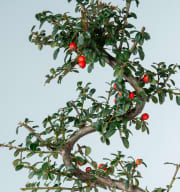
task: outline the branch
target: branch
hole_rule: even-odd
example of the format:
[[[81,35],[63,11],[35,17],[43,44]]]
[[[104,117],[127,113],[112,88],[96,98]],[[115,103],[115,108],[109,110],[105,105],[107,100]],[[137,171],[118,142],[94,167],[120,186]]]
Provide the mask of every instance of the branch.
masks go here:
[[[163,84],[162,86],[161,84],[161,87],[151,95],[151,97],[155,95],[159,90],[161,91],[166,85],[167,82],[172,74],[173,73],[169,73]],[[173,71],[175,71],[175,70],[178,65],[177,63],[175,66],[174,64]],[[178,93],[174,93],[172,94],[179,95]],[[159,79],[158,80],[159,82]],[[159,85],[159,84],[158,83],[158,85]]]
[[[51,190],[68,190],[72,191],[70,190],[76,191],[80,191],[78,190],[84,189],[90,186],[83,186],[85,187],[74,188],[60,187],[33,187],[21,188],[22,191],[33,190],[46,190],[44,189]]]
[[[134,49],[137,45],[138,42],[136,41],[134,41],[134,43],[131,49],[130,48],[130,53],[132,53]],[[140,34],[142,35],[144,33],[145,29],[145,27],[142,27]]]
[[[131,186],[128,190],[125,188],[125,186],[124,182],[112,179],[109,177],[101,177],[96,175],[96,176],[86,173],[77,168],[73,165],[71,157],[71,150],[72,150],[75,143],[82,137],[88,134],[97,131],[92,127],[90,125],[79,130],[76,134],[72,136],[68,139],[66,144],[60,149],[60,153],[62,156],[64,163],[66,167],[67,168],[71,166],[72,166],[75,168],[72,170],[72,174],[82,181],[91,181],[93,177],[96,177],[98,179],[95,181],[93,181],[93,183],[103,185],[110,187],[114,186],[117,189],[123,190],[129,192],[144,192],[144,190],[140,188],[135,186]]]
[[[60,151],[33,151],[26,148],[23,148],[15,146],[3,144],[0,144],[0,147],[5,147],[6,148],[19,150],[27,152],[40,153],[44,153],[49,154],[50,152],[50,154],[58,152],[57,153]]]
[[[126,14],[123,20],[124,20],[124,23],[123,27],[127,24],[127,20],[129,13],[129,11],[131,3],[129,2],[127,2],[126,5]],[[122,40],[120,44],[119,48],[120,52],[122,50],[123,40],[124,35],[125,31],[125,29],[123,29],[122,34],[121,40],[122,38]]]
[[[176,169],[170,184],[168,187],[168,188],[167,192],[169,192],[172,187],[174,182],[175,182],[177,173],[178,173],[180,166],[180,165],[176,165]]]
[[[72,101],[72,105],[76,111],[79,116],[80,114],[80,112],[79,112],[77,107],[76,106],[74,101]]]
[[[34,133],[36,138],[40,140],[41,142],[45,142],[44,141],[39,134],[36,133],[33,128],[32,128],[25,123],[19,122],[19,125],[24,127],[29,131],[32,133]]]
[[[147,100],[143,97],[139,96],[140,100],[141,98],[142,103],[138,104],[136,104],[135,108],[134,108],[129,112],[126,114],[127,119],[130,120],[134,119],[137,115],[141,113],[145,105],[146,101]],[[133,75],[129,76],[128,76],[125,74],[123,74],[124,77],[135,90],[137,94],[144,93],[144,89],[139,86],[138,82],[134,76]],[[105,57],[105,62],[107,63],[113,68],[117,63],[114,57],[112,57],[109,53],[104,50],[101,51],[106,54],[107,57]]]

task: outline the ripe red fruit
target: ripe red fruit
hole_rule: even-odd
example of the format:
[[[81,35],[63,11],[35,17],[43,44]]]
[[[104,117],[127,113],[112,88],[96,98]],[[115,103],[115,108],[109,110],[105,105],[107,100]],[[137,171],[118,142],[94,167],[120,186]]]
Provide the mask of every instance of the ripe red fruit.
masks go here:
[[[91,169],[91,167],[86,167],[86,173],[90,173],[89,172]]]
[[[69,49],[73,51],[74,51],[78,48],[77,47],[76,43],[73,42],[69,44]]]
[[[82,166],[84,164],[82,162],[78,161],[78,165]]]
[[[148,83],[148,76],[146,75],[144,75],[143,80],[145,83]]]
[[[117,90],[116,83],[114,85],[114,89]]]
[[[145,113],[143,115],[142,113],[141,119],[144,120],[150,119],[149,118],[149,114]]]
[[[119,90],[118,93],[119,91],[119,96],[122,96],[122,94]]]
[[[86,66],[86,62],[84,61],[79,62],[78,64],[81,68],[85,68]]]
[[[101,169],[101,168],[104,164],[99,164],[98,168]],[[107,169],[106,167],[105,167],[102,168],[105,172]]]
[[[130,100],[131,99],[135,97],[135,96],[134,92],[130,92],[129,95]]]
[[[142,159],[136,159],[136,165],[138,165],[142,164]]]
[[[116,98],[114,98],[114,105],[116,102]]]
[[[80,62],[85,61],[85,57],[83,56],[79,56],[78,58],[78,62]]]

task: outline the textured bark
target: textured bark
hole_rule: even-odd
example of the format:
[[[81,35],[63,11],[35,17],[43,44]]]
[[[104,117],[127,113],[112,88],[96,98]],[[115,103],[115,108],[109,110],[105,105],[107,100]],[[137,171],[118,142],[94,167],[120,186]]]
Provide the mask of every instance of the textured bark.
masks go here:
[[[67,142],[64,146],[65,147],[61,148],[60,153],[62,155],[63,161],[67,169],[69,166],[73,166],[75,168],[72,172],[72,174],[82,181],[90,181],[92,177],[95,177],[93,175],[84,172],[78,168],[75,167],[72,162],[71,157],[71,152],[75,143],[82,137],[88,134],[96,131],[93,127],[89,126],[86,126],[77,131],[76,133],[69,138]],[[116,187],[116,189],[119,189],[123,191],[132,192],[145,192],[144,190],[136,186],[132,186],[128,189],[129,190],[125,189],[125,185],[124,182],[117,180],[112,179],[108,176],[105,177],[95,176],[97,179],[97,181],[93,181],[94,184],[98,184],[103,185],[109,187]],[[126,114],[127,119],[130,120],[134,119],[135,117],[141,113],[145,105],[146,100],[143,98],[141,98],[142,102],[141,104],[136,104],[135,108],[130,111],[130,112]],[[141,92],[143,92],[143,88],[139,87],[137,80],[132,76],[131,77],[127,76],[124,73],[124,77],[130,84],[135,90],[137,94]],[[105,62],[109,64],[113,68],[116,64],[116,60],[108,53],[103,50],[103,51],[107,56],[105,60]]]
[[[72,174],[82,181],[90,181],[94,176],[90,174],[88,174],[75,167],[72,162],[71,157],[71,150],[72,150],[75,143],[76,142],[82,137],[88,134],[96,131],[95,129],[89,126],[88,126],[81,129],[73,136],[69,139],[63,148],[61,148],[60,153],[62,156],[64,163],[67,169],[69,166],[73,166],[74,167],[74,171],[73,169]],[[112,179],[109,177],[95,176],[97,179],[97,181],[92,181],[96,184],[99,184],[104,185],[110,187],[115,187],[118,189],[123,190],[129,192],[145,192],[144,190],[138,187],[134,186],[130,187],[127,191],[125,188],[125,186],[124,182]]]

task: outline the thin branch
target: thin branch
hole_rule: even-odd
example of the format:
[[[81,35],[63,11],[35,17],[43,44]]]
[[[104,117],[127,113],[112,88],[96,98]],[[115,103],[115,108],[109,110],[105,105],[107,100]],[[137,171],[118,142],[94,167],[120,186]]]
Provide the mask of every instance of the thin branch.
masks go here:
[[[24,127],[29,131],[32,133],[34,133],[36,138],[40,140],[41,142],[45,142],[44,141],[39,134],[36,133],[33,128],[32,128],[25,123],[19,122],[19,125]]]
[[[71,190],[78,191],[82,189],[84,189],[88,187],[89,187],[89,185],[87,186],[77,188],[73,188],[61,187],[33,187],[21,188],[22,191],[33,190],[46,190],[44,189],[51,190],[59,190],[57,189],[62,190]]]
[[[180,93],[172,92],[172,94],[176,95],[180,95]]]
[[[57,172],[54,170],[50,170],[49,172],[55,175],[60,176],[68,176],[68,173],[61,172]],[[39,169],[38,168],[31,166],[27,166],[25,164],[23,168],[30,170],[37,171],[38,173]],[[71,177],[71,179],[72,179],[72,178]]]
[[[175,182],[176,178],[176,176],[180,168],[180,165],[176,165],[176,169],[172,179],[170,185],[168,185],[168,189],[167,192],[169,192],[172,187],[174,182]]]
[[[173,73],[169,73],[163,84],[162,86],[161,84],[161,87],[151,95],[151,97],[155,95],[158,91],[160,91],[165,87],[167,82],[172,74]],[[173,71],[175,71],[175,70],[178,65],[177,63],[175,66],[174,64]],[[174,93],[172,94],[179,95],[178,93]]]
[[[72,101],[72,105],[76,111],[79,116],[80,114],[80,112],[79,112],[77,107],[76,106],[74,101]]]
[[[129,11],[131,3],[129,2],[127,2],[126,7],[126,14],[123,20],[124,20],[124,23],[123,27],[125,27],[126,23],[127,25],[127,20],[129,13]],[[125,30],[126,29],[123,29],[122,34],[122,38],[121,36],[122,40],[120,44],[119,48],[120,52],[122,49],[123,41]]]
[[[134,43],[130,50],[130,53],[132,53],[134,49],[137,45],[138,42],[136,41],[134,41]],[[142,27],[140,34],[142,35],[144,33],[145,29],[145,27]]]
[[[41,153],[50,154],[55,153],[59,153],[59,151],[33,151],[26,148],[23,148],[15,146],[3,144],[0,144],[0,147],[3,147],[11,149],[9,150],[13,149],[22,151],[26,152]]]

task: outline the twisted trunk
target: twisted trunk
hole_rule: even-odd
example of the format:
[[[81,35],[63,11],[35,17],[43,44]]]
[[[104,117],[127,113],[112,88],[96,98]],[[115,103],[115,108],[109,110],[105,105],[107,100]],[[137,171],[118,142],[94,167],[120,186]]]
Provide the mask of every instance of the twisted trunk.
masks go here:
[[[67,142],[64,146],[65,147],[61,148],[60,153],[62,156],[64,163],[67,169],[69,166],[73,166],[75,168],[72,172],[72,174],[82,181],[90,181],[94,176],[88,173],[86,173],[81,170],[73,165],[71,157],[71,152],[75,143],[82,137],[88,134],[96,131],[93,127],[89,126],[86,126],[79,130],[73,135],[69,138]],[[96,176],[97,180],[92,182],[95,184],[98,184],[110,187],[116,187],[116,189],[119,189],[123,191],[132,192],[145,192],[144,190],[136,186],[132,186],[128,189],[125,188],[125,183],[121,181],[112,179],[110,177]],[[127,119],[130,120],[134,119],[135,117],[141,113],[144,107],[146,102],[145,98],[141,98],[142,102],[141,104],[136,104],[135,108],[126,114]],[[137,80],[132,76],[130,77],[123,74],[125,79],[126,79],[135,90],[137,94],[141,92],[143,92],[143,88],[139,87]],[[103,51],[107,56],[105,60],[105,62],[109,64],[113,68],[116,64],[116,60],[108,53],[104,51]]]

